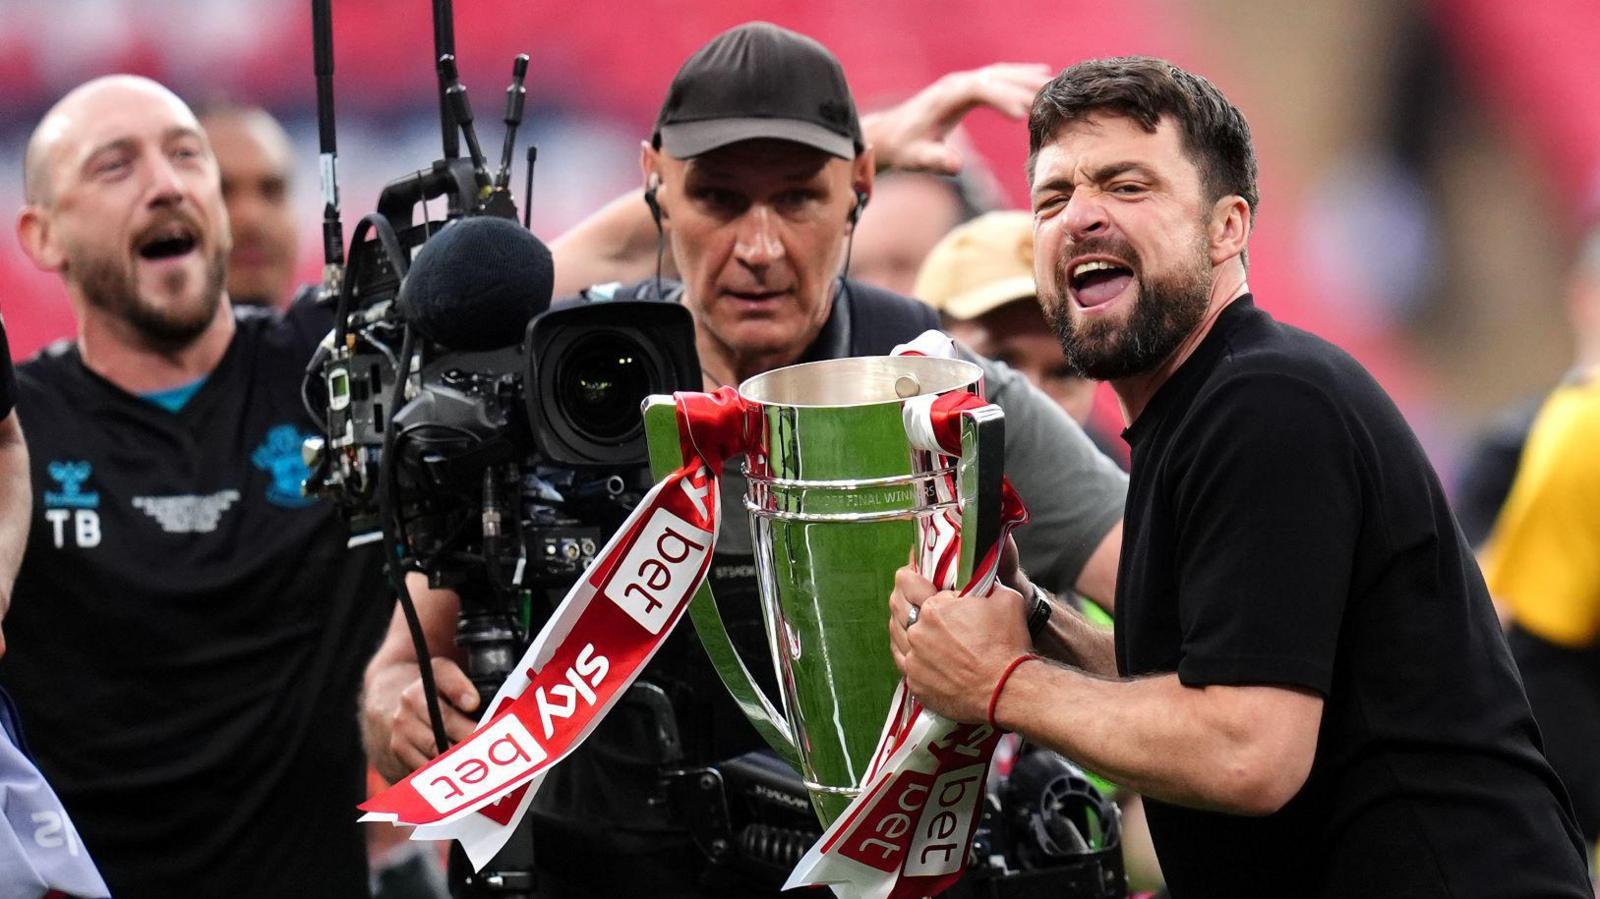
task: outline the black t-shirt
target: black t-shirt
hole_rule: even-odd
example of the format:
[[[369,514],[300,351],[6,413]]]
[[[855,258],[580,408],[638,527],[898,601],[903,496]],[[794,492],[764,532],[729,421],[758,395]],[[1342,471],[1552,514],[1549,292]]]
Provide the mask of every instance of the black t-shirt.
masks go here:
[[[365,851],[355,806],[364,798],[364,760],[357,733],[356,702],[362,672],[390,612],[375,549],[346,550],[346,528],[333,506],[300,497],[300,441],[311,431],[298,398],[302,369],[330,320],[325,311],[300,303],[283,316],[237,309],[238,330],[223,359],[187,403],[175,414],[114,386],[86,368],[74,345],[61,343],[18,367],[18,410],[30,445],[34,498],[32,530],[6,624],[9,651],[0,663],[0,682],[17,698],[31,743],[115,896],[357,896],[367,892]]]
[[[1315,759],[1305,788],[1278,813],[1255,819],[1147,801],[1149,823],[1173,897],[1587,897],[1583,852],[1563,791],[1541,753],[1538,734],[1481,577],[1421,448],[1391,400],[1358,364],[1324,340],[1275,322],[1244,297],[1222,312],[1210,333],[1126,432],[1133,463],[1116,603],[1117,665],[1128,676],[1175,672],[1184,685],[1281,685],[1313,691],[1326,699]]]

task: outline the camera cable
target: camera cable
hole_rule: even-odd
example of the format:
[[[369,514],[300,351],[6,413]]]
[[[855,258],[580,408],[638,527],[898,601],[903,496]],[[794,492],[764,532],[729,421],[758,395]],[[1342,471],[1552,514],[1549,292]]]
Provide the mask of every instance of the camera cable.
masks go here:
[[[379,462],[379,514],[384,546],[391,548],[385,561],[385,571],[405,617],[416,655],[425,702],[438,752],[443,753],[449,748],[431,664],[431,655],[405,576],[406,547],[400,541],[397,529],[399,518],[395,497],[399,470],[394,459],[396,436],[391,417],[391,426],[385,429],[383,450]],[[391,400],[391,410],[398,409],[403,401],[405,386],[410,377],[411,362],[415,346],[415,333],[408,324],[402,338],[401,365],[398,369]]]

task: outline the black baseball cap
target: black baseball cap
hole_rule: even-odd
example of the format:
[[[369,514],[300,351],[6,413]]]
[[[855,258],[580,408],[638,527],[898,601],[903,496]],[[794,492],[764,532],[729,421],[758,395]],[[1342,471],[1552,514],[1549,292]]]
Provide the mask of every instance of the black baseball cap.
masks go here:
[[[768,138],[797,142],[851,160],[865,148],[859,121],[839,60],[818,41],[769,23],[752,21],[717,35],[687,60],[672,81],[652,134],[652,145],[678,159],[688,159],[729,144],[750,139]]]

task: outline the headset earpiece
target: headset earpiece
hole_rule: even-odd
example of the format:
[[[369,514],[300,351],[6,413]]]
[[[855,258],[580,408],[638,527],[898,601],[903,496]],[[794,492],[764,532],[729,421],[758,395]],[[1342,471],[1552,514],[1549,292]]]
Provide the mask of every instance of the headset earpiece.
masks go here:
[[[665,237],[662,212],[657,195],[661,180],[658,172],[652,172],[643,195],[657,230],[656,260],[654,282],[654,298],[660,301],[663,297],[663,259],[665,251]]]
[[[869,194],[865,191],[859,189],[855,191],[855,203],[848,217],[848,222],[853,226],[857,224],[862,213],[868,202]]]
[[[657,195],[657,191],[660,186],[660,178],[658,174],[652,173],[647,187],[643,196],[645,202],[650,210],[652,218],[659,230],[662,223],[662,214]]]

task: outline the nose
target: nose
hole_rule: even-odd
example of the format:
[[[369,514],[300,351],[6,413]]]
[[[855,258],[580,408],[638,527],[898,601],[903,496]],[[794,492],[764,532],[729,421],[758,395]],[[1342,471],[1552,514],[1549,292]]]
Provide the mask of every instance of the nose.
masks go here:
[[[1105,204],[1096,190],[1080,190],[1074,191],[1068,202],[1063,215],[1064,224],[1070,237],[1075,241],[1102,233],[1109,227]]]
[[[784,249],[778,233],[778,225],[770,208],[762,204],[754,204],[743,215],[739,223],[734,252],[737,259],[743,264],[754,269],[765,268],[784,256]]]
[[[147,170],[149,174],[149,183],[147,187],[148,203],[157,206],[175,205],[183,201],[185,182],[176,168],[163,152],[155,152],[150,155],[150,160]]]

